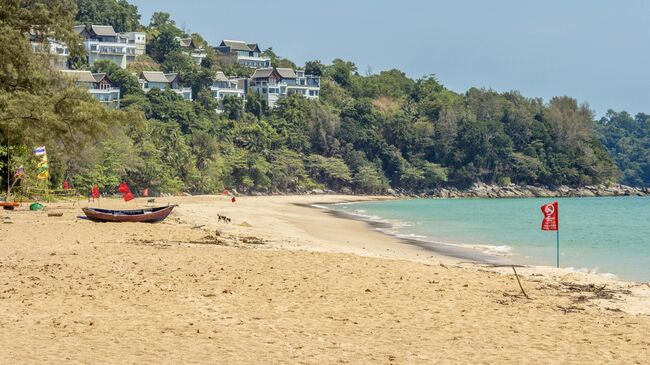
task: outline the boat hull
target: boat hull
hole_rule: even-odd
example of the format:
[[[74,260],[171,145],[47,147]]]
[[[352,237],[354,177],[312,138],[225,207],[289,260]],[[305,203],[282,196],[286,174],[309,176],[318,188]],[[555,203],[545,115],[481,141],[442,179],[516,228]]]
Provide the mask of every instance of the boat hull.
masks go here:
[[[176,205],[168,205],[170,206],[161,207],[147,208],[132,210],[114,210],[94,208],[82,208],[83,211],[88,219],[97,222],[131,222],[154,223],[164,220],[171,212]]]

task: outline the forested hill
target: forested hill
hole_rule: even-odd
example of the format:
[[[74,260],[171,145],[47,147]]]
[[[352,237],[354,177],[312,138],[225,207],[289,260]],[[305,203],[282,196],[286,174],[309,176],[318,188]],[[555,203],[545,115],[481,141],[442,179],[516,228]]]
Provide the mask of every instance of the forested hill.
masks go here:
[[[621,172],[621,176],[620,181],[624,184],[634,186],[650,186],[650,115],[639,113],[633,117],[626,112],[615,112],[610,110],[605,117],[600,120],[597,127],[602,140],[605,146],[609,151]]]
[[[322,75],[320,101],[291,97],[282,100],[270,110],[258,96],[250,93],[244,106],[236,99],[225,100],[226,113],[216,114],[215,102],[208,89],[217,70],[229,75],[250,75],[252,70],[224,64],[199,34],[184,34],[167,13],[155,13],[148,24],[141,24],[137,8],[123,0],[52,0],[48,2],[11,0],[0,5],[0,34],[13,46],[0,49],[0,91],[0,120],[3,136],[3,152],[12,151],[12,169],[23,163],[27,172],[34,164],[29,152],[33,146],[46,145],[50,154],[51,184],[56,187],[66,178],[82,191],[95,184],[110,192],[124,179],[136,190],[147,188],[154,193],[186,191],[194,193],[213,193],[226,188],[247,192],[288,192],[322,188],[363,193],[381,193],[390,188],[422,192],[441,186],[467,187],[476,181],[493,184],[569,185],[574,186],[616,182],[620,175],[602,140],[618,154],[627,155],[625,148],[618,148],[620,134],[608,133],[596,123],[588,107],[565,95],[546,101],[512,92],[502,93],[474,88],[460,94],[447,89],[433,76],[413,80],[397,69],[361,76],[354,64],[337,58],[327,65],[315,60],[299,66],[268,48],[265,52],[275,66],[304,68],[307,73]],[[141,30],[147,32],[147,53],[123,71],[107,61],[88,66],[83,63],[83,50],[72,47],[74,67],[106,73],[122,90],[122,110],[110,112],[51,70],[42,55],[33,54],[23,34],[31,30],[74,43],[70,28],[75,23],[113,25],[117,31]],[[192,87],[194,102],[183,101],[171,91],[142,93],[134,73],[144,70],[178,72],[183,83]],[[180,51],[176,36],[192,37],[196,43],[205,45],[209,56],[199,66]],[[648,174],[637,179],[623,181],[647,185]],[[26,175],[22,187],[39,183]],[[628,133],[633,140],[639,133]],[[8,175],[5,163],[2,176]]]

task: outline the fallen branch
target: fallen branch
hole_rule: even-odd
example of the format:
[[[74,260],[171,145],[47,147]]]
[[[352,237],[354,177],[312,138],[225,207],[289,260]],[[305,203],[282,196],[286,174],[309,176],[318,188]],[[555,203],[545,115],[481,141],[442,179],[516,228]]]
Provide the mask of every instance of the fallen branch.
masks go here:
[[[515,275],[520,288],[522,292],[526,299],[530,299],[529,297],[524,290],[519,278],[519,277],[515,269],[515,267],[516,266],[512,265],[511,266]]]

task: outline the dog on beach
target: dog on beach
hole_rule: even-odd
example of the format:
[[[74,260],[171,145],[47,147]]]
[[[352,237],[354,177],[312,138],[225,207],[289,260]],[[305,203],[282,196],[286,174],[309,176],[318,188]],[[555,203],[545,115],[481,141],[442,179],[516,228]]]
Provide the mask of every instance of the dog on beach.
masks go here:
[[[218,222],[231,223],[231,219],[225,216],[218,214]]]

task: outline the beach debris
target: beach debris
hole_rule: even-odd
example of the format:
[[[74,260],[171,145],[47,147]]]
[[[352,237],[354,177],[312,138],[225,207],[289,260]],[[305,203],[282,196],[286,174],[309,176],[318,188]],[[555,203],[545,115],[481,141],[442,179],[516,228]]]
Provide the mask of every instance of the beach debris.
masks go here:
[[[584,311],[586,309],[579,307],[573,306],[562,306],[558,305],[557,308],[564,312],[564,314],[573,313],[580,311]]]
[[[217,214],[218,218],[218,223],[223,222],[227,224],[227,223],[231,223],[231,219],[226,216],[219,214]]]
[[[155,198],[151,198],[146,200],[148,201],[146,202],[150,203],[154,203],[155,202]]]
[[[45,207],[43,205],[37,202],[30,204],[29,209],[32,211],[36,211],[41,210]]]
[[[205,224],[200,224],[202,225],[197,225],[190,227],[193,229],[199,229],[205,226]]]
[[[63,216],[63,213],[61,212],[51,212],[47,214],[49,218],[50,217],[59,217]]]
[[[246,227],[251,227],[253,226],[249,223],[245,221],[241,223],[240,222],[239,226]]]
[[[265,244],[265,242],[263,239],[256,237],[252,236],[248,236],[246,237],[242,237],[241,240],[242,242],[250,244]]]
[[[605,310],[616,312],[624,312],[619,308],[605,307]]]
[[[521,291],[526,299],[530,299],[529,297],[524,290],[519,278],[519,277],[515,269],[515,266],[513,265],[511,266],[512,268],[518,283],[521,290]]]

